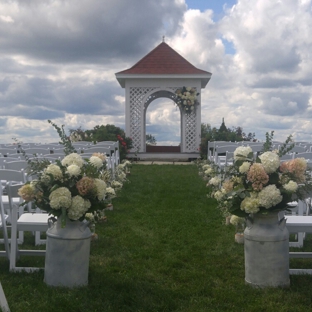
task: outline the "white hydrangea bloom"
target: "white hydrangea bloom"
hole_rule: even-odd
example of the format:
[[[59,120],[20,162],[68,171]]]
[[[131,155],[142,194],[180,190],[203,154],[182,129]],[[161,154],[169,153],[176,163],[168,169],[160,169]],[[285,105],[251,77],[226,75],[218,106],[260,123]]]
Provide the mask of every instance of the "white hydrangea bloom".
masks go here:
[[[248,172],[249,169],[251,165],[250,162],[245,162],[239,167],[239,171],[240,173],[244,173]]]
[[[54,164],[50,164],[45,170],[45,174],[52,174],[54,178],[54,179],[59,180],[61,180],[63,178],[63,174],[59,166]]]
[[[123,184],[115,180],[113,180],[111,184],[111,185],[114,189],[118,189],[122,188]]]
[[[124,170],[125,164],[118,164],[117,169],[118,170]]]
[[[204,172],[207,176],[208,175],[212,173],[213,171],[214,170],[210,167],[211,168],[207,168]]]
[[[85,219],[90,222],[94,222],[95,220],[95,215],[92,213],[86,213],[85,215]]]
[[[233,225],[237,226],[244,223],[245,221],[245,219],[241,217],[239,217],[235,215],[231,215],[230,219],[230,223]]]
[[[209,184],[216,186],[217,186],[221,183],[221,179],[217,177],[214,177],[210,179],[208,183]]]
[[[217,201],[221,201],[222,197],[223,199],[224,194],[220,191],[219,190],[215,192],[213,196]]]
[[[294,181],[290,180],[287,184],[283,185],[284,189],[292,193],[296,192],[298,188],[298,184]]]
[[[96,190],[96,195],[98,199],[99,200],[103,200],[105,198],[106,192],[106,184],[103,180],[97,179],[95,179],[94,182]]]
[[[102,159],[96,156],[91,156],[89,160],[92,165],[99,169],[100,168],[103,166],[103,162]]]
[[[81,218],[86,212],[89,208],[88,209],[90,203],[89,200],[85,200],[85,199],[78,195],[72,198],[72,202],[70,207],[68,208],[67,213],[69,218],[73,220],[77,220]]]
[[[259,156],[259,157],[264,168],[266,172],[267,173],[269,174],[274,172],[279,168],[280,164],[280,160],[279,156],[275,153],[268,151]]]
[[[84,161],[81,157],[81,156],[76,153],[72,153],[68,155],[61,161],[61,162],[63,166],[69,166],[74,164],[81,168],[83,166],[84,162]]]
[[[105,162],[107,157],[106,156],[105,154],[101,153],[93,153],[92,157],[93,156],[96,156],[100,158],[104,164],[104,162]]]
[[[243,160],[247,158],[247,157],[252,151],[251,147],[247,146],[248,147],[240,146],[234,151],[234,159],[237,160]]]
[[[240,209],[244,211],[249,214],[256,213],[260,210],[259,206],[259,202],[258,198],[252,196],[250,197],[245,197],[243,201],[241,202]]]
[[[117,178],[121,181],[125,181],[126,179],[126,173],[125,173],[122,171],[118,170],[116,173]]]
[[[107,187],[106,190],[106,195],[111,198],[115,197],[116,195],[114,188],[110,187]]]
[[[54,209],[68,208],[71,206],[72,200],[70,191],[65,187],[61,187],[57,189],[53,191],[52,191],[49,197],[50,203],[49,203],[51,208]]]
[[[67,168],[67,173],[71,176],[78,176],[81,172],[81,171],[80,167],[74,164],[70,165]]]
[[[126,166],[130,166],[131,164],[131,162],[127,160],[126,160],[122,163]]]
[[[275,206],[281,202],[283,198],[281,194],[279,189],[274,185],[268,185],[260,191],[258,195],[259,203],[260,206],[265,208],[268,209]]]

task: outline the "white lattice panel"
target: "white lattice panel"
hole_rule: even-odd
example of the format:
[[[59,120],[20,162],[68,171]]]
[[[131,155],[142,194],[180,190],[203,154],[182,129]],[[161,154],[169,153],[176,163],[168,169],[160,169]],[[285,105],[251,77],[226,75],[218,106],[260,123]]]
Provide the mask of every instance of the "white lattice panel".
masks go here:
[[[130,101],[130,136],[133,142],[133,150],[141,152],[145,150],[145,138],[143,138],[144,133],[143,133],[145,118],[144,119],[145,110],[151,102],[160,97],[167,97],[174,100],[174,94],[179,87],[167,87],[163,90],[158,87],[151,86],[147,87],[129,87]],[[197,133],[198,129],[197,125],[196,108],[193,112],[189,113],[182,112],[183,116],[181,120],[184,131],[181,132],[183,145],[183,152],[198,152],[198,143],[196,139],[200,134]],[[172,92],[172,96],[170,95],[170,91]]]
[[[143,104],[144,106],[143,100],[146,94],[156,88],[150,87],[131,87],[130,90],[130,136],[133,142],[133,148],[136,150],[142,150],[141,144],[141,140],[143,133],[141,133],[142,125],[144,120],[143,111]]]
[[[185,131],[185,147],[187,152],[197,152],[198,148],[196,140],[197,136],[196,117],[196,110],[192,111],[192,112],[185,115],[185,125],[184,123]]]

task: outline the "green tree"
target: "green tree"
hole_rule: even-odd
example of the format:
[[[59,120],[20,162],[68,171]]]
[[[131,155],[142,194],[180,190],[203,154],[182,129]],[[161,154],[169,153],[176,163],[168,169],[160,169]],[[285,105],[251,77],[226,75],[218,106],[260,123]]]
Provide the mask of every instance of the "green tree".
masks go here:
[[[82,130],[80,126],[78,129],[70,129],[70,137],[77,138],[82,141],[91,141],[95,143],[103,141],[119,141],[120,158],[122,160],[126,158],[127,154],[132,147],[132,139],[126,136],[124,130],[120,128],[113,125],[107,124],[109,125],[96,125],[93,129],[89,130]]]
[[[150,134],[146,134],[146,144],[149,145],[156,145],[157,143],[157,142],[156,138],[152,135]]]

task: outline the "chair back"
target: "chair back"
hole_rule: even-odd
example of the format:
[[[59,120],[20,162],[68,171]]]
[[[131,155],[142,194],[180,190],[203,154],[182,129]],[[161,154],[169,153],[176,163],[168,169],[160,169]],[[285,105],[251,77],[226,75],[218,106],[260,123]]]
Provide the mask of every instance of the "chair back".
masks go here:
[[[215,151],[214,158],[215,163],[218,163],[218,157],[227,155],[226,154],[226,152],[234,152],[238,146],[235,144],[232,145],[218,146],[215,147]]]
[[[17,160],[15,161],[5,161],[3,165],[4,167],[4,169],[8,169],[20,171],[21,170],[27,171],[28,163],[26,160]]]
[[[290,151],[290,153],[302,153],[307,152],[307,149],[309,149],[305,146],[294,146]]]
[[[21,182],[24,183],[26,182],[26,176],[24,170],[18,170],[4,169],[0,169],[0,180],[3,181]]]
[[[13,198],[21,197],[18,195],[18,191],[24,184],[21,183],[17,184],[13,184],[9,182],[7,184],[8,193],[9,201],[10,210],[14,208]]]
[[[0,169],[4,169],[4,163],[11,162],[11,161],[15,161],[19,160],[17,158],[9,157],[0,157]]]
[[[112,149],[110,147],[100,146],[94,146],[96,147],[91,147],[84,150],[84,152],[89,154],[92,153],[102,153],[110,156],[112,152]]]
[[[311,160],[312,162],[312,152],[305,152],[303,153],[298,153],[293,156],[296,158],[304,158],[308,160]]]
[[[282,162],[294,159],[295,154],[293,153],[288,153],[290,154],[286,154],[280,157],[280,162]]]
[[[263,151],[263,144],[246,144],[246,146],[249,146],[252,150],[254,152],[259,152]]]
[[[42,155],[50,153],[50,149],[46,148],[42,148],[30,147],[32,148],[24,149],[24,150],[27,155],[30,156],[35,154],[36,155]]]
[[[16,148],[2,148],[4,147],[0,148],[0,155],[5,156],[7,156],[13,154],[13,155],[18,154],[18,152]]]

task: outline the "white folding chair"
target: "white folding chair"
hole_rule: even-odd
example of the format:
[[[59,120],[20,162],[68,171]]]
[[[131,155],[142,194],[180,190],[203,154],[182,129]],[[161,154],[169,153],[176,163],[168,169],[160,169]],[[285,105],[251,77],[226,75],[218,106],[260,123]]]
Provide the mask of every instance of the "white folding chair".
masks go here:
[[[16,205],[14,205],[13,200],[14,197],[18,196],[18,189],[24,185],[20,184],[10,185],[9,183],[8,188],[9,203],[12,213],[12,224],[11,237],[10,260],[10,271],[23,271],[30,272],[37,271],[41,268],[33,267],[17,267],[16,262],[17,258],[21,255],[41,256],[45,256],[45,250],[22,250],[18,248],[17,239],[17,231],[27,231],[46,232],[48,228],[48,214],[40,213],[24,213],[20,216],[18,216],[18,210]]]
[[[0,157],[0,169],[4,169],[4,164],[8,162],[21,160],[19,158],[9,157]]]
[[[14,161],[4,161],[3,165],[4,167],[4,169],[17,170],[24,170],[26,172],[28,166],[28,162],[25,160],[16,160]]]
[[[226,171],[228,167],[232,166],[234,163],[234,152],[228,152],[227,150],[224,163],[224,170]]]
[[[4,208],[2,201],[0,203],[0,218],[1,216],[0,223],[0,228],[2,231],[3,235],[3,239],[0,240],[0,242],[4,244],[5,249],[4,251],[0,251],[0,256],[3,256],[8,258],[9,260],[10,256],[10,250],[8,234],[7,227],[7,223],[8,217],[9,217]],[[3,190],[4,189],[0,188],[0,195],[2,198],[3,194]]]
[[[233,152],[236,150],[237,146],[236,144],[232,143],[232,144],[224,146],[216,146],[215,151],[215,156],[214,154],[215,159],[214,161],[219,167],[223,168],[225,164],[226,156],[226,152]]]
[[[10,182],[17,184],[26,182],[26,176],[23,170],[20,170],[0,169],[0,178],[2,185],[2,193],[0,199],[0,203],[2,207],[5,212],[9,216],[7,220],[8,223],[11,223],[11,213],[9,207],[9,199],[7,194],[4,193],[8,190],[6,190],[6,185],[9,181]],[[23,232],[19,232],[19,243],[23,243]],[[12,200],[17,204],[19,203],[19,198],[18,196]],[[23,208],[20,208],[20,213],[23,213]]]
[[[301,232],[308,233],[312,233],[312,216],[289,215],[285,216],[286,220],[286,226],[290,234],[291,233],[297,233]],[[312,258],[312,252],[289,252],[289,257],[292,258]],[[289,273],[294,275],[301,274],[308,274],[312,275],[312,269],[289,269]]]
[[[310,210],[309,206],[306,201],[303,201],[299,200],[294,208],[292,208],[291,215],[294,216],[305,216],[309,215],[309,210]],[[296,235],[297,241],[293,241],[289,242],[289,246],[292,247],[296,247],[300,248],[304,246],[303,245],[306,234],[305,232],[297,232]],[[286,214],[285,217],[291,216]]]

